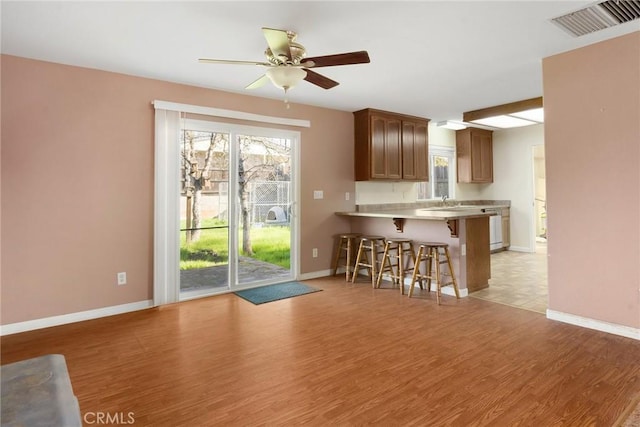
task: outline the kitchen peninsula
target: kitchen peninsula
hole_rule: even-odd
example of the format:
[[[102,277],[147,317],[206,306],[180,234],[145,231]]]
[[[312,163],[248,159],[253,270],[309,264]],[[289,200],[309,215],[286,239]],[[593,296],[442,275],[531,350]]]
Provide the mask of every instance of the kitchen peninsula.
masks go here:
[[[397,236],[400,232],[402,237],[411,239],[416,243],[428,241],[440,241],[448,244],[461,296],[466,296],[470,292],[488,287],[490,275],[489,218],[494,213],[485,211],[482,206],[468,206],[446,206],[421,208],[391,207],[380,209],[360,209],[354,212],[336,212],[337,215],[350,217],[351,232],[381,235],[388,237]],[[453,295],[453,289],[445,286],[443,293]]]

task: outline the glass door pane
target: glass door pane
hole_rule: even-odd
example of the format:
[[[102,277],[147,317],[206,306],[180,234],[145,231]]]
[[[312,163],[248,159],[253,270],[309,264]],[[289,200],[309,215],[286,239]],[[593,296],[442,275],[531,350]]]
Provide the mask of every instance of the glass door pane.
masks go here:
[[[224,133],[186,129],[181,131],[181,163],[180,176],[181,182],[180,205],[180,298],[185,298],[209,294],[229,288],[229,148],[230,134]]]
[[[235,139],[237,143],[238,195],[237,200],[238,248],[237,281],[240,288],[248,285],[288,280],[293,278],[291,261],[292,221],[291,210],[293,201],[292,174],[292,140],[287,138],[269,137],[254,135],[238,134]]]

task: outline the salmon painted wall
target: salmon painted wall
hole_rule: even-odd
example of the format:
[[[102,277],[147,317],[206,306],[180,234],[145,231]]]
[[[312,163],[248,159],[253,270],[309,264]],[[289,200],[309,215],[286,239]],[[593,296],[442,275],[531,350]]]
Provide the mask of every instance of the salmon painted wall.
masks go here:
[[[544,59],[543,66],[548,217],[548,251],[549,309],[556,311],[635,328],[640,328],[640,46],[640,31],[631,34]]]
[[[152,299],[153,245],[153,201],[154,111],[150,101],[155,99],[283,117],[310,120],[311,128],[301,130],[301,262],[301,273],[311,273],[329,269],[333,242],[332,234],[345,231],[349,224],[333,212],[354,209],[354,197],[345,202],[345,192],[354,193],[353,168],[353,119],[351,113],[296,104],[285,110],[281,101],[224,92],[136,77],[3,55],[1,66],[2,115],[1,200],[2,253],[1,268],[1,321],[3,325]],[[126,270],[129,284],[117,287],[115,274]],[[324,190],[324,200],[313,200],[313,190]],[[314,247],[319,249],[318,259],[310,257]]]

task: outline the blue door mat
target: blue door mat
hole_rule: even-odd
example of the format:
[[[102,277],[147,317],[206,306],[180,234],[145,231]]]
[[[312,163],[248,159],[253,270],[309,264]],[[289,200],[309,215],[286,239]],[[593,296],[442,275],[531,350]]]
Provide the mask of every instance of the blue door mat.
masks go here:
[[[307,294],[321,291],[323,289],[319,289],[308,286],[299,282],[286,282],[288,283],[275,284],[234,292],[238,296],[256,305]]]

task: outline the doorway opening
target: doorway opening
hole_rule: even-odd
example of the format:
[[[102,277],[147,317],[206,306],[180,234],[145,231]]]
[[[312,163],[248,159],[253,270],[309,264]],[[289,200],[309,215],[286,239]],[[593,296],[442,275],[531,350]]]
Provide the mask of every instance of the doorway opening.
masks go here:
[[[489,287],[473,293],[470,296],[545,314],[548,306],[548,299],[546,229],[546,187],[544,145],[535,145],[531,147],[532,171],[531,177],[533,181],[530,196],[533,201],[531,205],[530,242],[529,252],[509,250],[491,254],[491,278]]]
[[[547,234],[546,190],[545,157],[544,145],[535,145],[533,148],[534,195],[534,219],[533,227],[535,231],[535,252],[546,252]]]

